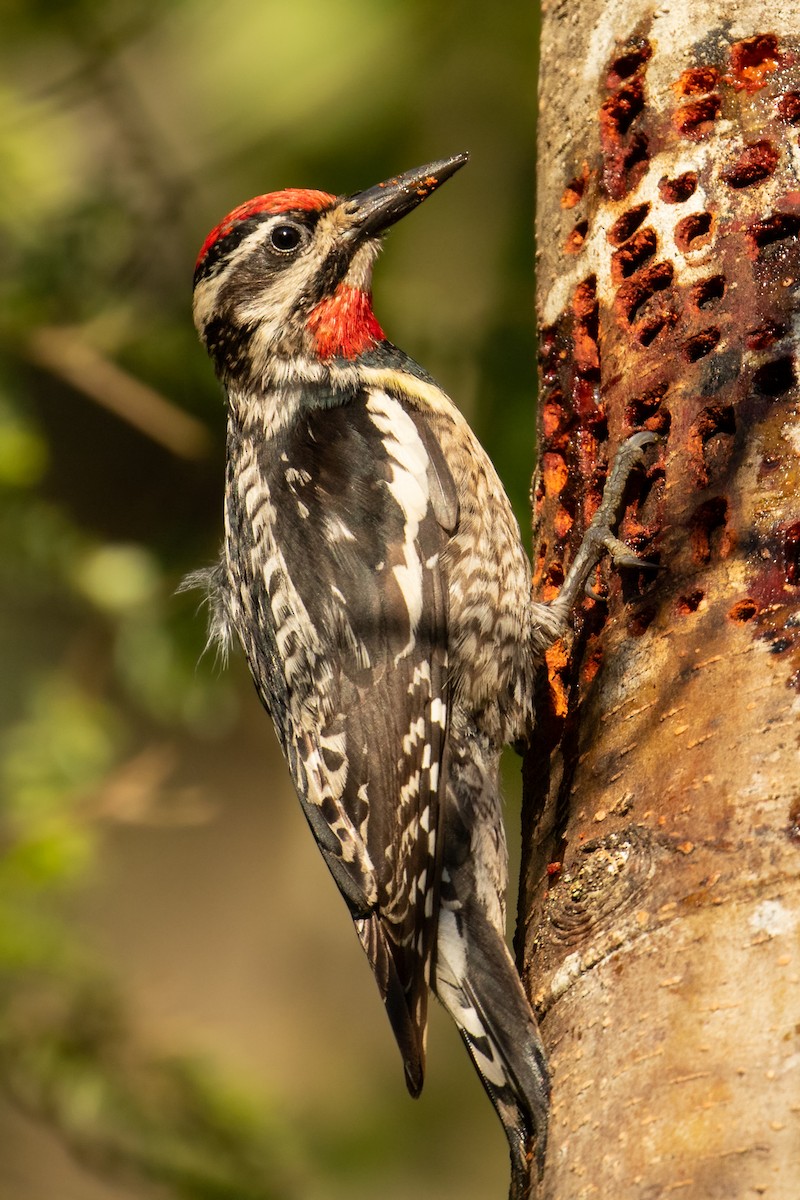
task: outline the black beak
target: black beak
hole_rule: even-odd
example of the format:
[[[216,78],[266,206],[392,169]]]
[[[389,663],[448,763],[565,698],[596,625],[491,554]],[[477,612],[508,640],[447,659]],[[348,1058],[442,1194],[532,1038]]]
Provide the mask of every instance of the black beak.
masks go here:
[[[375,186],[350,196],[345,202],[346,210],[354,217],[353,234],[360,240],[379,235],[416,207],[469,160],[469,153],[461,153],[450,158],[433,162],[391,178]]]

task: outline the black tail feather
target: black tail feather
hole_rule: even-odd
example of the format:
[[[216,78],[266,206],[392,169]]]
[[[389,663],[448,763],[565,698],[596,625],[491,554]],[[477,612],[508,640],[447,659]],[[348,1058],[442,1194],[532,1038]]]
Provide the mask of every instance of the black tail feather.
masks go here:
[[[536,1022],[506,944],[476,906],[470,905],[469,920],[464,912],[443,913],[438,955],[437,993],[455,1021],[479,1075],[505,1130],[511,1157],[511,1187],[509,1200],[528,1200],[531,1188],[531,1164],[535,1160],[541,1175],[546,1151],[550,1087],[546,1058]],[[448,954],[448,933],[457,939]]]
[[[427,988],[412,1010],[409,996],[400,981],[390,944],[377,914],[367,918],[355,920],[355,927],[362,945],[368,957],[380,991],[392,1029],[403,1059],[407,1088],[414,1098],[422,1091],[425,1067],[425,1030],[427,1018]]]

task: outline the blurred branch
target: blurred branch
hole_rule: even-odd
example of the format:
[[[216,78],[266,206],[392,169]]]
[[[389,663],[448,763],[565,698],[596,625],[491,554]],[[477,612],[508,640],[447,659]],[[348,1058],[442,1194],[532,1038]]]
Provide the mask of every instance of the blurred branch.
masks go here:
[[[127,1027],[119,1003],[107,986],[96,979],[49,978],[32,987],[29,976],[10,999],[0,986],[0,1076],[10,1100],[28,1114],[56,1128],[82,1163],[105,1178],[148,1180],[165,1186],[180,1200],[289,1200],[297,1194],[281,1121],[218,1080],[197,1062],[184,1058],[159,1058],[145,1052]]]
[[[192,827],[209,822],[216,816],[217,809],[200,787],[178,787],[169,782],[178,762],[178,750],[174,744],[162,742],[148,745],[108,774],[96,794],[90,797],[87,806],[89,817],[130,825],[147,825],[153,827]]]
[[[27,339],[26,352],[30,360],[64,381],[179,457],[190,459],[202,458],[209,450],[210,440],[207,430],[199,421],[180,410],[162,395],[127,372],[85,341],[75,329],[67,327],[40,327]]]
[[[288,1145],[283,1119],[268,1104],[219,1078],[195,1058],[153,1050],[128,1018],[123,996],[101,975],[90,954],[51,911],[48,899],[84,873],[94,856],[93,828],[99,815],[135,819],[144,815],[145,791],[164,792],[176,760],[170,743],[155,745],[119,766],[120,732],[108,705],[55,672],[33,687],[23,717],[0,732],[0,1084],[20,1109],[54,1129],[76,1155],[100,1176],[164,1185],[176,1200],[290,1200],[298,1194],[299,1151]]]

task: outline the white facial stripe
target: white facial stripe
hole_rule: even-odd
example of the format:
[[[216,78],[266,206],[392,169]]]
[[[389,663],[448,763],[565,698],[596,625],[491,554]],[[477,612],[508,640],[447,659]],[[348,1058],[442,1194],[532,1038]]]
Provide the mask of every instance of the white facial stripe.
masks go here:
[[[194,292],[193,310],[196,327],[201,334],[205,325],[217,309],[218,296],[221,289],[243,260],[253,253],[256,248],[263,243],[267,231],[265,225],[261,224],[248,234],[231,254],[224,267],[220,271],[201,280],[197,285]]]
[[[381,248],[379,241],[372,239],[360,246],[354,255],[343,281],[345,286],[367,292],[371,290],[373,267]]]

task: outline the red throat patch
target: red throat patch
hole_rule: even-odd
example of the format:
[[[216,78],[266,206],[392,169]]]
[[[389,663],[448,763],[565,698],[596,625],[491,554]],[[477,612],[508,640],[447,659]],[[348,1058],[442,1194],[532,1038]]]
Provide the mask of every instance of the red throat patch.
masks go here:
[[[360,289],[340,284],[332,296],[320,302],[312,311],[305,325],[314,338],[316,352],[319,358],[324,360],[333,357],[354,359],[386,338],[373,312],[371,294]]]

